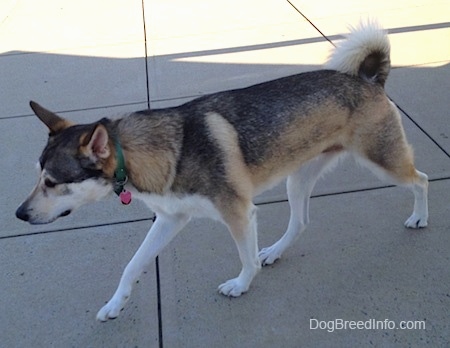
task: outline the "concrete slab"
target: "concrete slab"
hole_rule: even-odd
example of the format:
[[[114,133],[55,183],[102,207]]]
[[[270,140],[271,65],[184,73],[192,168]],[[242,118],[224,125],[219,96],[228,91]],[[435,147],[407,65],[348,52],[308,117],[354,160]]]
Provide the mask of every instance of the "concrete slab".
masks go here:
[[[388,27],[400,26],[421,25],[433,23],[448,22],[448,17],[445,12],[448,10],[448,3],[444,0],[433,0],[429,1],[425,0],[399,0],[395,1],[383,0],[371,3],[354,0],[344,0],[338,3],[333,3],[326,0],[320,0],[312,2],[303,2],[299,0],[289,0],[301,13],[321,28],[325,30],[340,30],[345,29],[348,24],[354,24],[346,19],[350,18],[357,20],[367,18],[378,18],[382,23]]]
[[[3,0],[0,4],[0,21],[2,29],[0,33],[0,54],[20,54],[24,51],[44,52],[70,48],[75,49],[122,43],[143,42],[144,36],[142,13],[142,5],[140,1],[110,0],[108,4],[86,0],[73,1],[69,0],[32,2]]]
[[[345,0],[338,3],[331,3],[325,0],[320,0],[313,2],[304,2],[297,0],[291,0],[292,5],[309,19],[324,29],[339,30],[345,29],[348,24],[347,18],[351,18],[355,20],[367,18],[377,18],[385,25],[389,27],[396,26],[401,26],[420,25],[434,23],[447,22],[448,18],[444,13],[448,9],[446,0],[414,0],[410,1],[404,0],[395,1],[383,0],[371,3],[367,3],[354,0]]]
[[[300,16],[288,4],[270,0],[263,3],[256,1],[241,2],[237,1],[227,2],[227,6],[213,2],[195,1],[187,6],[181,1],[167,2],[145,2],[147,36],[151,39],[148,44],[149,68],[149,84],[151,100],[155,102],[169,99],[190,97],[222,90],[241,87],[275,78],[313,69],[324,61],[328,54],[329,44]],[[203,17],[198,13],[209,13]]]
[[[387,90],[389,94],[402,108],[416,122],[450,155],[450,127],[449,116],[450,104],[448,100],[448,92],[450,89],[450,61],[440,63],[428,64],[408,68],[394,69],[387,85]],[[446,58],[450,58],[450,51]],[[441,162],[435,162],[437,165]]]
[[[34,99],[48,105],[53,105],[54,110],[72,110],[132,103],[141,103],[147,101],[145,66],[145,53],[143,44],[127,44],[97,48],[86,48],[78,50],[78,54],[73,54],[70,50],[63,53],[38,53],[22,55],[0,55],[0,73],[5,82],[0,88],[0,98],[3,107],[0,117],[29,114],[28,100]]]
[[[170,40],[176,38],[210,38],[201,44],[199,39],[195,41],[201,45],[200,50],[229,47],[229,43],[239,42],[243,45],[278,41],[284,37],[292,37],[292,25],[298,24],[303,20],[287,2],[279,2],[275,0],[267,0],[262,3],[255,0],[251,0],[244,2],[237,0],[231,0],[226,3],[210,2],[202,0],[191,0],[188,7],[182,0],[175,0],[170,2],[160,1],[150,1],[144,0],[145,17],[147,34],[151,41],[157,41]],[[166,45],[166,54],[185,52],[188,47],[186,42],[184,47]],[[228,42],[223,42],[218,38],[228,38]],[[269,26],[274,28],[272,32],[266,30]],[[295,34],[305,37],[300,31]],[[240,38],[238,33],[245,33]],[[269,41],[268,38],[277,38]]]
[[[43,234],[18,238],[0,239],[0,262],[2,269],[0,276],[1,309],[0,314],[1,332],[1,347],[107,347],[155,347],[158,343],[158,323],[155,272],[153,267],[143,276],[126,308],[117,320],[104,324],[96,321],[95,317],[97,312],[115,291],[123,269],[145,236],[145,223],[136,223]]]
[[[305,16],[325,35],[333,40],[338,39],[338,34],[347,33],[349,25],[357,25],[361,19],[376,18],[384,27],[392,32],[390,36],[392,51],[391,59],[394,66],[405,66],[445,60],[448,59],[449,47],[443,48],[442,42],[448,42],[450,35],[450,24],[448,20],[448,2],[444,0],[431,0],[395,1],[383,0],[372,3],[368,3],[354,0],[347,0],[333,3],[323,0],[308,2],[293,0],[294,6]]]
[[[443,29],[425,30],[423,31],[419,28],[417,32],[408,32],[389,35],[392,48],[391,61],[393,67],[403,67],[435,62],[447,61],[450,56],[450,47],[438,43],[441,42],[448,42],[450,38],[450,23],[448,23],[447,28]]]
[[[317,198],[311,201],[311,225],[295,245],[275,265],[264,268],[254,281],[248,294],[236,299],[225,298],[216,292],[217,285],[228,278],[236,276],[240,268],[237,252],[228,232],[221,225],[205,220],[194,221],[173,242],[160,256],[164,344],[171,347],[193,346],[261,347],[280,346],[286,347],[369,346],[418,346],[423,345],[444,346],[449,342],[448,321],[450,304],[448,270],[450,263],[446,246],[450,243],[448,227],[450,180],[431,183],[430,188],[430,225],[427,229],[416,231],[405,229],[403,223],[412,208],[412,195],[405,190],[394,188]],[[332,334],[324,330],[310,330],[310,318],[328,322],[336,319],[360,321],[389,319],[399,326],[401,321],[425,321],[426,330],[337,330]],[[260,246],[266,246],[276,241],[287,226],[288,210],[286,203],[261,206],[258,211]]]
[[[164,343],[168,346],[293,346],[446,346],[450,340],[448,326],[450,302],[448,272],[448,199],[450,187],[449,176],[449,159],[433,140],[448,153],[447,126],[442,115],[448,115],[446,100],[448,61],[448,5],[446,0],[380,1],[373,3],[344,0],[337,5],[321,0],[307,3],[291,0],[312,23],[335,41],[346,28],[368,14],[379,19],[390,30],[394,66],[423,65],[416,69],[394,69],[386,87],[396,102],[434,139],[427,139],[415,124],[405,121],[408,136],[416,150],[417,166],[437,180],[430,185],[430,227],[420,231],[408,231],[401,226],[412,208],[412,195],[402,189],[392,188],[316,198],[312,200],[312,224],[295,247],[287,251],[282,260],[260,272],[247,296],[231,300],[216,294],[216,285],[238,273],[240,267],[235,246],[224,227],[206,220],[195,221],[162,253],[161,267]],[[102,325],[94,321],[96,312],[114,291],[122,271],[149,228],[150,221],[120,222],[145,219],[151,215],[142,206],[123,207],[114,199],[89,206],[54,224],[33,228],[14,219],[14,209],[34,184],[33,167],[45,141],[45,131],[31,115],[27,100],[34,98],[55,111],[92,110],[65,114],[88,122],[111,114],[104,107],[124,104],[127,112],[145,107],[146,87],[141,1],[111,0],[106,7],[86,0],[32,3],[6,0],[0,3],[0,74],[6,82],[0,87],[1,117],[3,164],[0,174],[5,181],[1,203],[0,262],[4,271],[0,277],[2,345],[9,346],[158,346],[154,270],[150,270],[135,290],[131,302],[117,321]],[[144,1],[152,106],[169,106],[198,95],[242,86],[322,66],[331,45],[285,1],[232,1],[223,6],[210,1]],[[324,330],[310,330],[310,319],[328,321],[340,318],[348,320],[425,320],[426,330],[338,330],[332,334]],[[379,184],[372,176],[346,163],[320,183],[315,193],[342,192],[350,188],[366,189]],[[288,211],[286,203],[262,205],[259,210],[260,246],[273,244],[287,225]],[[278,199],[274,193],[261,201]],[[199,249],[193,250],[193,239]]]

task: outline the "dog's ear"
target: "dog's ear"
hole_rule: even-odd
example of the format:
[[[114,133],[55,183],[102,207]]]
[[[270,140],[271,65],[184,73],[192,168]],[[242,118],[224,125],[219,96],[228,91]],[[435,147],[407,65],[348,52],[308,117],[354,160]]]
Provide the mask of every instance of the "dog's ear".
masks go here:
[[[108,132],[104,125],[100,123],[95,124],[90,132],[83,135],[80,139],[80,151],[85,155],[96,161],[99,159],[104,159],[108,158],[111,152],[110,149]]]
[[[65,119],[46,109],[34,101],[30,101],[30,106],[36,115],[50,130],[50,134],[54,134],[59,132],[66,128],[67,128],[73,125],[73,123]]]

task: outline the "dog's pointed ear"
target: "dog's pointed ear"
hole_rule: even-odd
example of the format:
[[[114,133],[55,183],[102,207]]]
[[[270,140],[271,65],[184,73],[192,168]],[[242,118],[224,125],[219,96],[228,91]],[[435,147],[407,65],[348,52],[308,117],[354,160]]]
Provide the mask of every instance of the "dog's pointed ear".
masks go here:
[[[105,159],[109,157],[111,152],[110,149],[108,132],[106,128],[102,123],[96,123],[90,132],[83,135],[80,139],[80,146],[81,152],[95,161],[99,159]]]
[[[67,128],[73,125],[73,123],[65,119],[46,109],[34,101],[30,101],[30,106],[36,115],[50,130],[50,134],[54,134],[59,132],[66,128]]]

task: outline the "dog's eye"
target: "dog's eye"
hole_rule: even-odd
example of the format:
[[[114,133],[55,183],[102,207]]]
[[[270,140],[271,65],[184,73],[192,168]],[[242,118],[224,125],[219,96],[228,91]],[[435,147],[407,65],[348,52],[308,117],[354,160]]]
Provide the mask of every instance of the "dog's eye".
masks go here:
[[[47,188],[52,188],[56,186],[56,183],[47,178],[48,179],[45,179],[44,183]]]

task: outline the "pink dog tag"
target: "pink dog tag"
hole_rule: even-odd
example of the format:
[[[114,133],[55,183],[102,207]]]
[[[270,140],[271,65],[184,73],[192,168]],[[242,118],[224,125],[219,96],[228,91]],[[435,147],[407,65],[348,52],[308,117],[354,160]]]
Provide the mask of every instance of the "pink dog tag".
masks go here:
[[[130,204],[131,200],[132,200],[132,196],[130,191],[123,190],[120,194],[119,196],[122,203],[122,204],[126,205]]]

